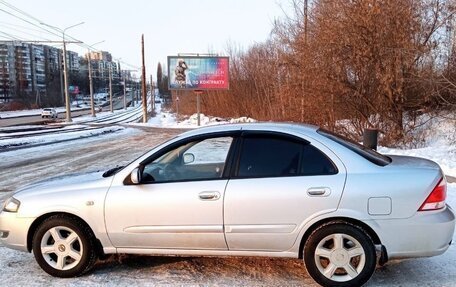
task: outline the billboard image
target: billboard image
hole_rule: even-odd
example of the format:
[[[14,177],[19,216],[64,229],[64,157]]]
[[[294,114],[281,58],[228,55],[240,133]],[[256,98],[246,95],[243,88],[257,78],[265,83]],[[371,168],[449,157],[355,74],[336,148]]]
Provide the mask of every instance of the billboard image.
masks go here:
[[[168,56],[168,67],[169,89],[196,90],[229,89],[229,57],[191,56]]]

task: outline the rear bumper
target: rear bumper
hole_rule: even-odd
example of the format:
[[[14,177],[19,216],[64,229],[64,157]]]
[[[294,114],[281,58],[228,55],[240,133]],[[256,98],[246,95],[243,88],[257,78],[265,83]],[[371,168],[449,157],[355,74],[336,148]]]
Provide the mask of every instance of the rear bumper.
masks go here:
[[[439,255],[445,252],[449,247],[453,239],[456,221],[454,212],[448,205],[443,211],[434,211],[418,212],[413,217],[405,219],[381,220],[375,220],[379,229],[377,233],[386,249],[389,259],[420,257],[426,257]]]
[[[17,213],[0,212],[0,243],[7,247],[23,251],[28,251],[27,246],[27,237],[28,231],[30,227],[34,220],[34,218],[23,218],[17,217]]]

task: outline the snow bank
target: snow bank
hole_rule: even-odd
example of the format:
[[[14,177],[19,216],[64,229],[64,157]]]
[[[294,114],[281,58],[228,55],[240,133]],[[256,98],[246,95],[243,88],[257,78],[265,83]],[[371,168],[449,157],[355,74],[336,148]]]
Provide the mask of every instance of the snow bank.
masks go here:
[[[162,110],[161,105],[157,103],[156,108],[156,116],[149,119],[147,126],[159,127],[174,128],[198,128],[198,116],[196,113],[192,115],[181,121],[177,121],[176,115],[168,111]],[[206,126],[223,124],[234,123],[238,123],[257,122],[254,119],[247,117],[234,118],[230,119],[226,119],[218,117],[213,117],[200,113],[200,126]]]

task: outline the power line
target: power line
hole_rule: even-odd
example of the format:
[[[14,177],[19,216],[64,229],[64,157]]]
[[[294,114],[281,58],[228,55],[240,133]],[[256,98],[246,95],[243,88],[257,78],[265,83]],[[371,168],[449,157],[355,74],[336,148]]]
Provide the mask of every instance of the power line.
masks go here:
[[[5,32],[1,31],[0,32],[0,33],[5,35],[7,37],[13,40],[20,41],[21,41],[21,39],[15,36]]]
[[[4,27],[3,28],[12,30],[23,34],[35,37],[40,38],[44,40],[50,41],[50,39],[42,37],[43,36],[40,36],[24,31],[21,30],[16,28],[10,27],[6,27],[8,26],[2,25],[0,23],[0,27]]]
[[[40,29],[60,38],[62,36],[43,27],[43,25],[38,25],[28,20],[21,17],[10,12],[0,8],[0,12],[1,11],[7,14],[23,21]],[[0,3],[9,8],[21,14],[26,17],[30,18],[35,21],[39,23],[46,23],[37,18],[7,2],[3,0],[0,0]],[[65,35],[70,39],[77,42],[82,42],[77,44],[79,46],[87,49],[91,51],[98,51],[89,45],[78,39],[70,35]],[[122,64],[135,69],[139,70],[139,67],[128,63],[123,61],[118,61]],[[62,33],[61,29],[53,28],[52,30]]]

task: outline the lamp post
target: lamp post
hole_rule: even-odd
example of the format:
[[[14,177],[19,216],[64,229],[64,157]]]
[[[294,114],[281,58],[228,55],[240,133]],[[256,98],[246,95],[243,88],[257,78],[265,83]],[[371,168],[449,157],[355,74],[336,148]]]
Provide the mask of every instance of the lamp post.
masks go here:
[[[92,117],[95,117],[94,99],[93,90],[93,82],[92,75],[91,60],[90,49],[88,49],[87,57],[88,63],[89,82],[90,95],[91,107],[91,113]],[[88,46],[92,47],[98,44],[105,42],[104,40]]]
[[[66,122],[72,122],[71,115],[70,100],[68,88],[68,77],[67,62],[66,51],[65,32],[69,29],[83,24],[86,22],[81,22],[70,26],[63,29],[63,30],[57,27],[44,23],[41,22],[40,24],[58,30],[62,33],[63,51],[63,55],[64,83],[64,87],[66,111]]]

